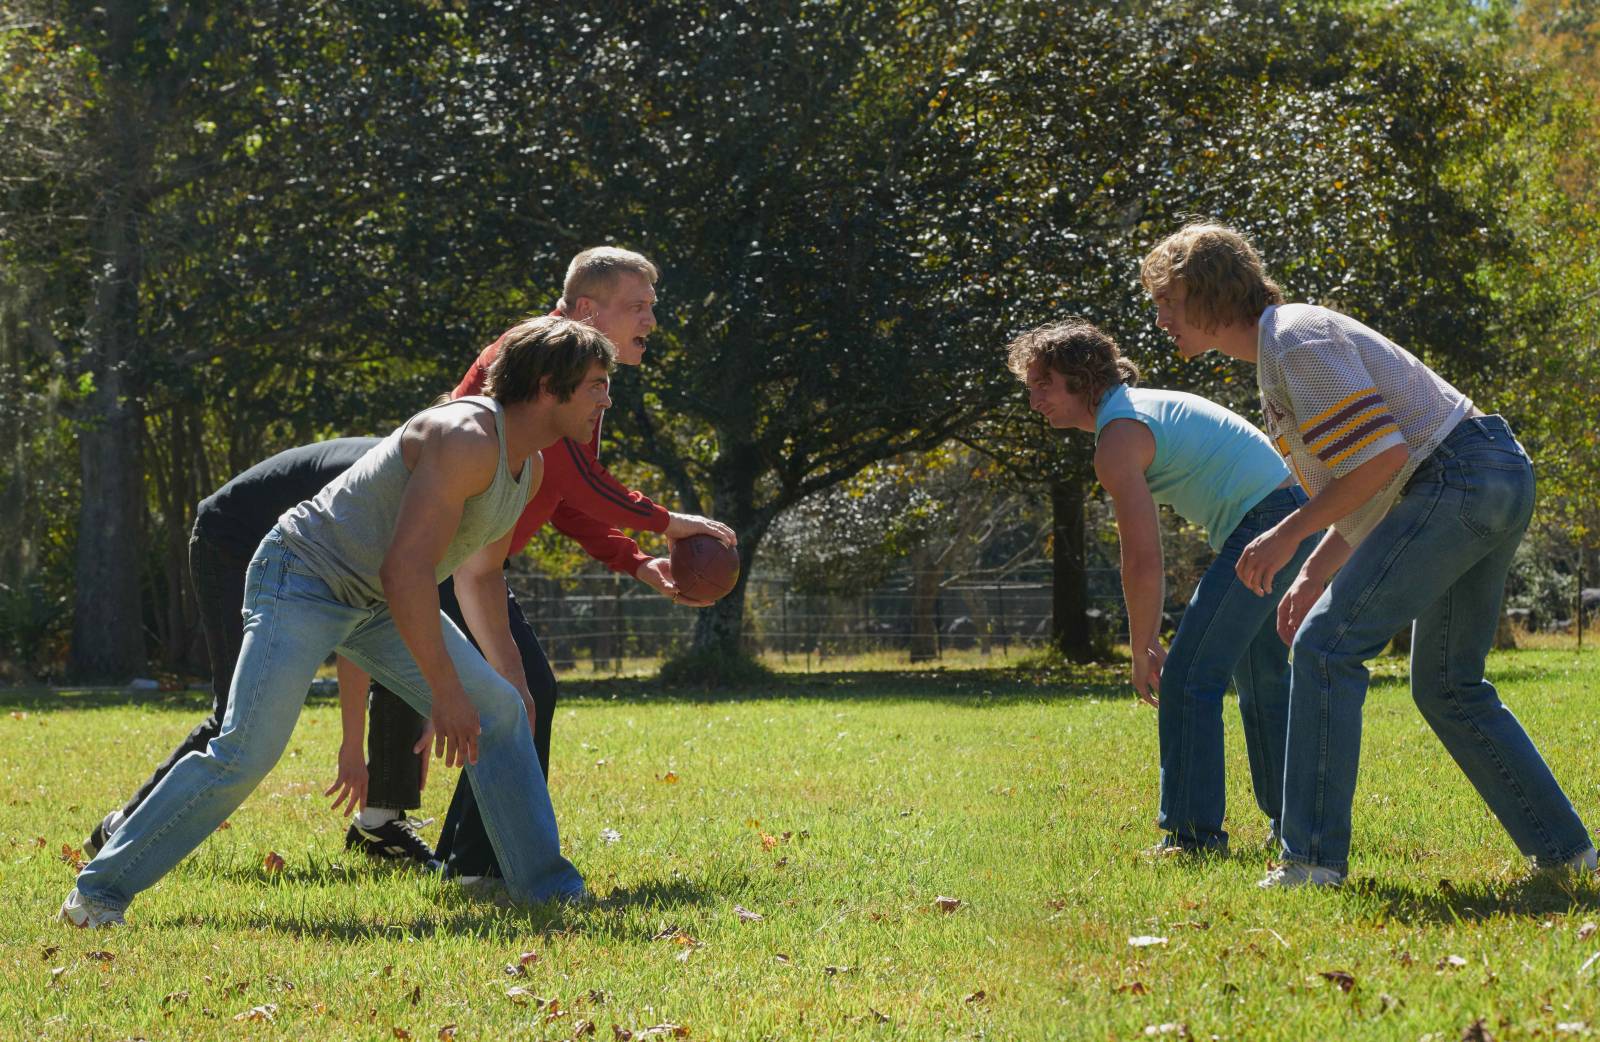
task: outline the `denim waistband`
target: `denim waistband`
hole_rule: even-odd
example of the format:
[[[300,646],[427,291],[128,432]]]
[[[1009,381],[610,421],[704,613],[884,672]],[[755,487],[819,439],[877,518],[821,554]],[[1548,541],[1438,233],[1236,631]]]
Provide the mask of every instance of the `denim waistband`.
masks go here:
[[[1306,502],[1308,498],[1298,484],[1293,484],[1271,491],[1246,512],[1246,517],[1258,511],[1281,513],[1291,512]]]
[[[1439,444],[1430,455],[1440,458],[1451,458],[1470,442],[1493,441],[1516,443],[1515,436],[1505,418],[1499,414],[1463,418]]]

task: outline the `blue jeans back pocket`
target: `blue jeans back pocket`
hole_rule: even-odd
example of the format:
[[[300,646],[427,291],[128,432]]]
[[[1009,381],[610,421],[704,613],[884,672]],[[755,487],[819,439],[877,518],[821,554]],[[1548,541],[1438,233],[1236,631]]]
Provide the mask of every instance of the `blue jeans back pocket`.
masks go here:
[[[1525,528],[1531,516],[1534,497],[1534,483],[1532,469],[1526,458],[1515,452],[1473,453],[1477,458],[1464,456],[1455,462],[1466,485],[1462,498],[1460,515],[1463,524],[1481,537],[1493,537]]]

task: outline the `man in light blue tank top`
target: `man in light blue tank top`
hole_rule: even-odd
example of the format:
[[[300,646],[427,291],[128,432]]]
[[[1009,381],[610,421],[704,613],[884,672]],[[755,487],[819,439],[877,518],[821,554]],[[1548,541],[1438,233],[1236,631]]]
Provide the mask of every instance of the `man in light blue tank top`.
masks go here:
[[[1158,709],[1160,760],[1159,826],[1165,834],[1157,852],[1226,852],[1222,699],[1231,675],[1237,689],[1255,798],[1275,834],[1280,819],[1290,673],[1285,645],[1275,631],[1276,610],[1287,581],[1261,597],[1247,589],[1234,572],[1242,548],[1306,501],[1282,460],[1262,432],[1230,410],[1192,394],[1135,388],[1139,370],[1106,334],[1088,323],[1070,322],[1041,327],[1019,337],[1009,346],[1009,368],[1028,385],[1030,405],[1054,427],[1095,432],[1095,474],[1113,499],[1121,543],[1122,578],[1129,619],[1132,683],[1139,698]],[[1158,511],[1161,502],[1204,529],[1217,556],[1197,585],[1168,652],[1159,641],[1164,575]],[[1317,540],[1312,536],[1299,547],[1297,561],[1310,554]]]
[[[253,555],[245,583],[244,635],[221,731],[204,749],[184,756],[83,869],[60,914],[66,922],[90,927],[119,924],[130,900],[165,875],[237,808],[283,754],[317,667],[336,650],[434,721],[437,753],[467,771],[509,891],[520,900],[575,899],[585,894],[582,878],[560,852],[556,822],[531,734],[532,700],[509,628],[502,565],[516,520],[543,477],[541,449],[565,438],[586,439],[606,405],[614,348],[598,330],[563,318],[542,317],[508,331],[485,387],[487,397],[460,398],[414,416],[315,496],[282,515]],[[483,650],[480,654],[439,607],[437,584],[452,573],[464,616]]]

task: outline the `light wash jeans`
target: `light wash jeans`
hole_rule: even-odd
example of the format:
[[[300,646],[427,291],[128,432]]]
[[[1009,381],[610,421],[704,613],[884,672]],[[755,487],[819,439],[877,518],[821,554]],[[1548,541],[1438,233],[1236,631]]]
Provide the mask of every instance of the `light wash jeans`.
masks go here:
[[[1534,507],[1535,483],[1531,464],[1502,417],[1464,418],[1414,474],[1390,511],[1360,544],[1307,615],[1294,641],[1282,836],[1286,860],[1347,872],[1364,700],[1370,676],[1365,666],[1406,623],[1412,622],[1411,693],[1423,716],[1523,854],[1554,865],[1585,851],[1592,843],[1581,820],[1523,728],[1484,676],[1484,665],[1497,629],[1506,574]]]
[[[1280,815],[1290,678],[1287,647],[1276,632],[1276,610],[1284,593],[1320,537],[1313,534],[1301,543],[1289,564],[1276,576],[1271,595],[1257,596],[1242,584],[1234,570],[1244,548],[1307,501],[1298,485],[1272,491],[1243,517],[1197,585],[1181,621],[1162,672],[1158,718],[1161,772],[1158,826],[1169,834],[1165,842],[1176,847],[1226,849],[1223,697],[1231,675],[1237,691],[1252,784],[1258,806],[1276,832]]]
[[[427,716],[432,696],[386,607],[354,608],[335,599],[326,583],[284,546],[276,529],[267,534],[251,561],[245,586],[243,642],[221,731],[204,749],[183,757],[78,876],[77,890],[92,901],[119,909],[166,874],[236,809],[282,756],[318,666],[336,649]],[[512,896],[528,901],[581,896],[585,890],[579,872],[560,854],[556,820],[535,751],[524,704],[516,689],[496,673],[449,619],[440,615],[446,646],[466,691],[480,718],[479,761],[465,770],[478,794],[487,828]]]

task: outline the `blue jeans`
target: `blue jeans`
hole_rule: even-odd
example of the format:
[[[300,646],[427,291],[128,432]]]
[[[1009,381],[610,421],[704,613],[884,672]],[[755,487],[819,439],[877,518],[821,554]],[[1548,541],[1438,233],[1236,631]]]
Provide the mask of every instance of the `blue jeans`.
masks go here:
[[[1535,483],[1531,463],[1501,416],[1464,418],[1414,474],[1392,508],[1359,545],[1307,615],[1294,641],[1282,836],[1285,859],[1346,872],[1361,733],[1361,712],[1370,677],[1365,666],[1406,623],[1412,623],[1411,693],[1424,718],[1522,852],[1543,862],[1564,862],[1592,845],[1585,827],[1523,728],[1484,676],[1484,664],[1498,626],[1505,577],[1534,507]]]
[[[424,715],[431,711],[431,694],[394,624],[387,605],[358,609],[335,599],[329,587],[284,546],[275,528],[257,549],[246,577],[244,637],[221,732],[205,747],[182,758],[80,874],[76,885],[83,896],[114,908],[124,908],[136,894],[158,881],[223,822],[261,781],[284,752],[318,666],[336,649],[366,670]],[[582,895],[584,883],[575,868],[560,854],[556,821],[535,751],[523,701],[514,687],[494,672],[453,623],[440,615],[445,644],[467,694],[480,718],[479,761],[466,769],[479,795],[487,829],[513,897],[529,901]]]
[[[1237,689],[1251,778],[1257,804],[1276,831],[1280,815],[1290,676],[1288,649],[1276,632],[1276,610],[1284,593],[1319,539],[1308,536],[1276,579],[1270,596],[1257,596],[1240,582],[1234,569],[1244,548],[1307,501],[1298,485],[1273,491],[1246,513],[1200,580],[1184,614],[1162,670],[1158,719],[1161,769],[1159,827],[1169,833],[1169,842],[1187,848],[1224,849],[1226,845],[1222,699],[1231,676]]]

